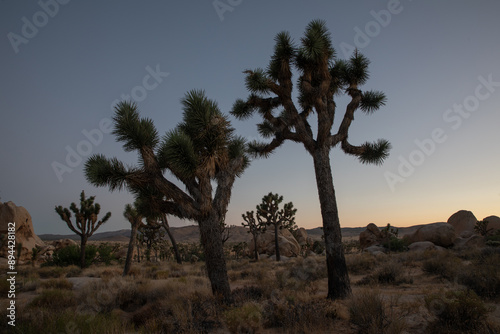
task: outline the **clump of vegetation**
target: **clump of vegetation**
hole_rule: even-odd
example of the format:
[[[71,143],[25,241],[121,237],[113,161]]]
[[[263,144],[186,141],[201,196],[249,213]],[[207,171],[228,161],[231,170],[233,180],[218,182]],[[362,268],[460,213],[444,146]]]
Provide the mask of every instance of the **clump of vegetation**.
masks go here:
[[[358,328],[358,333],[364,334],[397,333],[402,333],[406,328],[406,324],[403,318],[396,315],[393,311],[393,305],[386,305],[379,291],[369,290],[364,290],[353,296],[349,304],[349,308],[350,322]]]
[[[54,252],[51,260],[46,262],[43,266],[58,266],[63,267],[67,266],[80,265],[81,267],[81,251],[80,246],[74,245],[69,245]],[[88,267],[95,262],[98,250],[97,246],[91,245],[85,246],[85,262],[84,267]]]
[[[230,309],[224,313],[224,316],[226,324],[231,333],[253,333],[261,329],[263,320],[262,307],[258,304],[254,302],[248,302],[244,304],[244,305]]]
[[[120,247],[121,246],[117,243],[113,244],[106,242],[105,243],[101,243],[97,248],[98,256],[96,260],[101,263],[103,263],[108,266],[111,265],[112,261],[116,260],[116,254]]]
[[[362,253],[358,254],[351,254],[346,257],[347,266],[350,273],[353,274],[364,274],[372,271],[377,264],[378,260],[375,256],[370,253]]]
[[[454,280],[458,272],[462,269],[463,265],[461,260],[455,255],[449,251],[441,251],[439,252],[432,252],[433,256],[430,257],[423,262],[422,266],[422,270],[427,273],[433,275],[438,275],[441,277],[451,281]]]
[[[46,289],[70,290],[72,290],[74,284],[65,278],[57,278],[55,279],[51,279],[44,281],[40,282],[39,287]]]
[[[48,289],[44,290],[37,296],[28,304],[28,308],[42,308],[53,311],[63,310],[69,307],[76,305],[76,300],[74,295],[72,291],[57,289]]]
[[[366,276],[357,283],[361,285],[372,284],[388,284],[397,285],[407,283],[413,283],[413,279],[411,277],[407,277],[404,272],[404,267],[400,264],[391,261],[385,263],[380,267],[372,274]]]
[[[448,291],[445,293],[432,294],[425,297],[425,304],[428,310],[435,315],[436,320],[430,323],[428,329],[429,333],[475,333],[479,334],[486,333],[491,333],[495,331],[490,331],[490,326],[487,322],[487,314],[493,310],[488,308],[480,298],[471,290],[463,291]]]

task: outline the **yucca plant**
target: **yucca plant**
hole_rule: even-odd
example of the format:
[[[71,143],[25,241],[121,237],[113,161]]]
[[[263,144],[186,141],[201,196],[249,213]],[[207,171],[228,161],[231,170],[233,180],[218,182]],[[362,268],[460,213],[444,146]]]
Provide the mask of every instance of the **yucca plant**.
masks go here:
[[[370,61],[357,51],[347,60],[336,59],[329,32],[324,21],[314,20],[309,23],[301,40],[300,46],[296,46],[288,32],[282,32],[276,35],[274,51],[267,69],[246,70],[245,85],[251,94],[246,100],[238,99],[233,105],[232,114],[240,119],[248,119],[255,111],[263,118],[263,122],[257,125],[260,135],[272,141],[265,143],[254,141],[248,145],[255,156],[266,157],[288,140],[302,144],[313,159],[323,223],[328,273],[328,299],[343,298],[350,294],[351,290],[341,239],[341,231],[330,162],[330,150],[338,145],[345,153],[356,156],[362,163],[380,164],[388,155],[390,144],[385,140],[379,140],[374,143],[367,142],[358,146],[351,144],[349,137],[349,131],[355,112],[359,110],[366,114],[371,114],[385,104],[386,96],[381,91],[362,91],[361,86],[366,83],[369,77],[368,66]],[[337,107],[335,97],[346,94],[350,99],[336,132],[332,132]],[[294,69],[300,74],[297,83],[298,95],[297,104],[292,96],[293,90],[292,73]],[[309,121],[310,116],[315,113],[317,120],[317,129],[315,135]]]
[[[240,137],[235,136],[227,116],[221,113],[215,101],[208,99],[203,91],[191,90],[181,101],[183,108],[183,121],[174,129],[166,134],[161,140],[151,119],[141,118],[136,103],[120,102],[115,109],[113,134],[123,145],[125,151],[137,151],[139,155],[139,167],[127,167],[116,158],[107,158],[102,155],[94,155],[87,160],[85,170],[87,180],[95,186],[107,186],[111,191],[126,188],[135,194],[149,198],[149,204],[155,211],[185,219],[196,221],[199,225],[201,240],[205,254],[207,270],[213,293],[222,297],[224,301],[229,302],[231,297],[222,243],[220,223],[225,217],[235,179],[242,174],[250,162],[245,152],[245,141]],[[179,188],[168,176],[167,171],[185,185],[185,191]]]

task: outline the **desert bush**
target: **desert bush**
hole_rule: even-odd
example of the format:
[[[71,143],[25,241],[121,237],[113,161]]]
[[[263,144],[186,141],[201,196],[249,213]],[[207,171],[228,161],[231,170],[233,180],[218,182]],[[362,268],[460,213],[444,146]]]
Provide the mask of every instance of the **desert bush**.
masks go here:
[[[261,287],[255,286],[246,286],[239,288],[233,289],[232,294],[233,299],[236,305],[241,305],[249,301],[260,301],[263,299],[264,295],[264,291]]]
[[[400,239],[395,236],[390,236],[387,240],[383,242],[382,246],[391,252],[403,252],[408,250],[408,243],[407,239]]]
[[[376,257],[369,253],[361,253],[359,254],[351,254],[346,256],[346,262],[348,269],[351,274],[363,274],[372,271],[375,266],[376,266],[378,261]]]
[[[365,334],[392,334],[401,333],[406,329],[406,324],[402,317],[397,316],[393,311],[393,305],[386,305],[380,293],[380,292],[372,290],[363,290],[352,297],[349,303],[349,308],[350,322],[358,328],[358,333]]]
[[[279,328],[280,332],[293,333],[314,333],[323,332],[326,330],[331,331],[334,327],[334,321],[338,318],[337,309],[334,303],[331,301],[323,299],[316,300],[312,299],[308,296],[304,297],[296,294],[292,291],[275,294],[265,303],[264,312],[264,326],[267,328]]]
[[[485,298],[494,299],[500,296],[500,279],[498,271],[498,264],[493,265],[489,264],[481,264],[479,265],[472,265],[462,269],[458,275],[458,283],[465,285],[468,288],[472,290],[478,295]]]
[[[44,289],[51,289],[68,290],[72,290],[73,286],[73,283],[72,283],[65,278],[58,278],[56,279],[50,279],[39,283],[39,287],[43,288]]]
[[[262,312],[262,306],[254,302],[247,302],[241,306],[230,309],[225,312],[224,313],[225,322],[227,326],[231,333],[253,333],[257,331],[262,328],[263,317]]]
[[[119,316],[112,314],[82,314],[76,313],[71,309],[58,312],[48,312],[45,310],[31,310],[29,313],[21,312],[15,327],[9,329],[9,333],[24,334],[38,334],[45,331],[49,333],[124,333],[133,328],[127,328],[126,323]]]
[[[422,270],[427,273],[433,275],[438,275],[443,278],[447,279],[451,281],[454,280],[458,272],[462,269],[463,265],[461,260],[456,256],[452,253],[448,251],[443,251],[441,252],[433,252],[434,256],[429,258],[423,262],[422,266]]]
[[[49,290],[44,290],[37,296],[28,304],[28,308],[42,308],[48,310],[52,312],[65,309],[76,305],[76,301],[74,295],[72,291],[55,289],[47,289]]]
[[[117,259],[116,256],[116,252],[120,249],[120,245],[117,243],[113,245],[107,242],[100,244],[97,249],[98,254],[97,261],[106,265],[111,265],[111,262]]]
[[[324,242],[316,240],[313,244],[311,248],[312,251],[317,254],[322,254],[325,249],[325,247]]]
[[[428,310],[436,316],[436,320],[430,323],[427,330],[430,334],[437,333],[475,333],[479,334],[484,333],[490,333],[487,321],[487,314],[493,310],[489,309],[473,291],[469,290],[463,291],[448,291],[445,293],[432,294],[425,297],[425,304]]]
[[[327,278],[326,262],[322,259],[318,259],[315,257],[309,257],[307,258],[299,258],[294,261],[293,266],[289,270],[288,277],[303,281],[306,283],[310,283],[317,280]]]
[[[80,246],[74,245],[70,245],[54,252],[51,260],[44,263],[44,266],[58,266],[62,267],[74,265],[76,266],[80,264]],[[93,245],[87,245],[85,248],[85,266],[87,267],[91,265],[95,260],[97,253],[97,247]]]
[[[407,283],[413,283],[412,277],[407,277],[404,272],[404,268],[401,264],[391,261],[383,264],[372,274],[366,276],[358,282],[359,285],[374,284],[388,284],[397,285]]]

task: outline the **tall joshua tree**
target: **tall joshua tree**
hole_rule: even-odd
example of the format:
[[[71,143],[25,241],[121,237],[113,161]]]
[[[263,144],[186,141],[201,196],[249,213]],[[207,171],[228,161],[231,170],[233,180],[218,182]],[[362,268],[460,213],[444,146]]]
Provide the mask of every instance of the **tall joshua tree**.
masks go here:
[[[252,238],[254,243],[254,256],[256,261],[260,260],[259,259],[259,255],[257,245],[258,241],[258,237],[263,231],[265,226],[257,222],[254,215],[254,211],[248,211],[244,214],[242,214],[242,219],[243,217],[244,222],[241,223],[243,227],[247,227],[250,229],[247,232],[252,234]]]
[[[86,199],[83,189],[80,196],[80,208],[77,208],[77,206],[74,202],[70,204],[70,209],[59,206],[55,207],[55,210],[59,215],[62,220],[66,222],[67,226],[75,233],[80,236],[81,240],[80,255],[80,264],[81,268],[85,268],[85,251],[88,238],[103,224],[111,217],[111,212],[109,212],[99,221],[96,219],[100,212],[100,205],[94,202],[96,196],[92,196]],[[75,225],[71,221],[72,211],[75,216]]]
[[[213,293],[227,302],[231,301],[230,290],[222,243],[220,222],[224,220],[235,179],[242,174],[249,162],[245,152],[245,141],[240,137],[236,137],[226,116],[221,113],[216,103],[206,98],[204,92],[192,90],[181,100],[183,107],[183,120],[176,128],[165,135],[161,142],[152,120],[140,117],[135,103],[121,102],[115,107],[114,124],[114,134],[126,151],[137,151],[139,155],[139,167],[127,167],[120,161],[115,158],[109,159],[102,155],[94,155],[87,160],[85,170],[87,180],[97,186],[106,186],[111,190],[119,190],[125,187],[134,193],[152,194],[155,210],[184,219],[196,221],[200,229],[201,242],[205,253],[207,270]],[[168,178],[167,170],[185,186],[186,190],[182,190]]]
[[[341,242],[341,231],[333,181],[329,154],[331,149],[338,145],[345,153],[356,156],[362,163],[371,163],[380,164],[388,155],[390,144],[385,140],[379,140],[374,143],[367,142],[358,146],[350,144],[348,133],[355,111],[359,110],[367,114],[371,114],[385,104],[386,96],[380,91],[362,91],[361,87],[369,78],[368,66],[370,61],[357,51],[347,60],[336,59],[329,33],[323,21],[315,20],[309,23],[299,46],[295,45],[288,32],[280,32],[275,39],[274,53],[266,70],[260,68],[246,71],[246,87],[252,94],[244,101],[238,98],[233,107],[232,114],[241,119],[246,119],[256,111],[262,116],[263,122],[258,125],[258,131],[264,138],[273,138],[269,143],[252,142],[248,145],[255,155],[266,157],[287,140],[302,144],[313,160],[322,216],[326,250],[328,277],[328,299],[344,298],[351,293],[350,283]],[[350,98],[337,131],[332,133],[337,106],[335,96],[346,95]],[[298,95],[297,102],[292,97],[292,68],[300,74],[297,81]],[[314,135],[309,119],[314,112],[317,119],[317,129]]]
[[[283,196],[276,194],[270,193],[262,198],[261,204],[257,205],[257,218],[259,225],[266,226],[271,225],[274,227],[275,239],[275,247],[276,261],[280,261],[280,255],[278,231],[283,228],[289,228],[295,225],[295,216],[297,209],[293,209],[293,202],[286,203],[282,209],[279,209],[279,205],[283,200]]]

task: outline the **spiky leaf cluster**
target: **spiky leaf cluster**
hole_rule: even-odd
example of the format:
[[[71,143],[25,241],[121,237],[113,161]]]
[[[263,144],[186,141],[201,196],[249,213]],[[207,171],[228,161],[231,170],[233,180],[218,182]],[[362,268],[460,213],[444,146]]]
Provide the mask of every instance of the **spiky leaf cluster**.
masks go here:
[[[348,140],[349,129],[357,109],[367,114],[373,113],[386,103],[385,94],[379,91],[362,91],[361,87],[369,80],[369,60],[356,50],[348,60],[337,59],[335,53],[329,32],[324,21],[314,20],[308,24],[299,45],[295,45],[288,32],[281,32],[276,35],[274,51],[266,71],[259,68],[255,70],[246,70],[245,84],[251,94],[245,101],[240,99],[234,103],[231,114],[240,119],[248,119],[256,111],[262,116],[263,122],[257,125],[259,133],[263,138],[270,138],[270,142],[251,142],[248,150],[256,156],[266,157],[286,140],[302,143],[311,155],[319,147],[334,147],[340,143],[342,148],[347,148],[345,152],[357,156],[361,162],[380,164],[388,155],[390,146],[386,140],[382,146],[379,142],[357,146],[351,145]],[[337,107],[335,99],[339,94],[348,95],[351,100],[346,107],[337,131],[333,133],[333,128]],[[297,83],[298,93],[298,107],[292,96],[292,72],[294,68],[299,74]],[[317,113],[317,134],[313,133],[309,120],[311,113]]]

